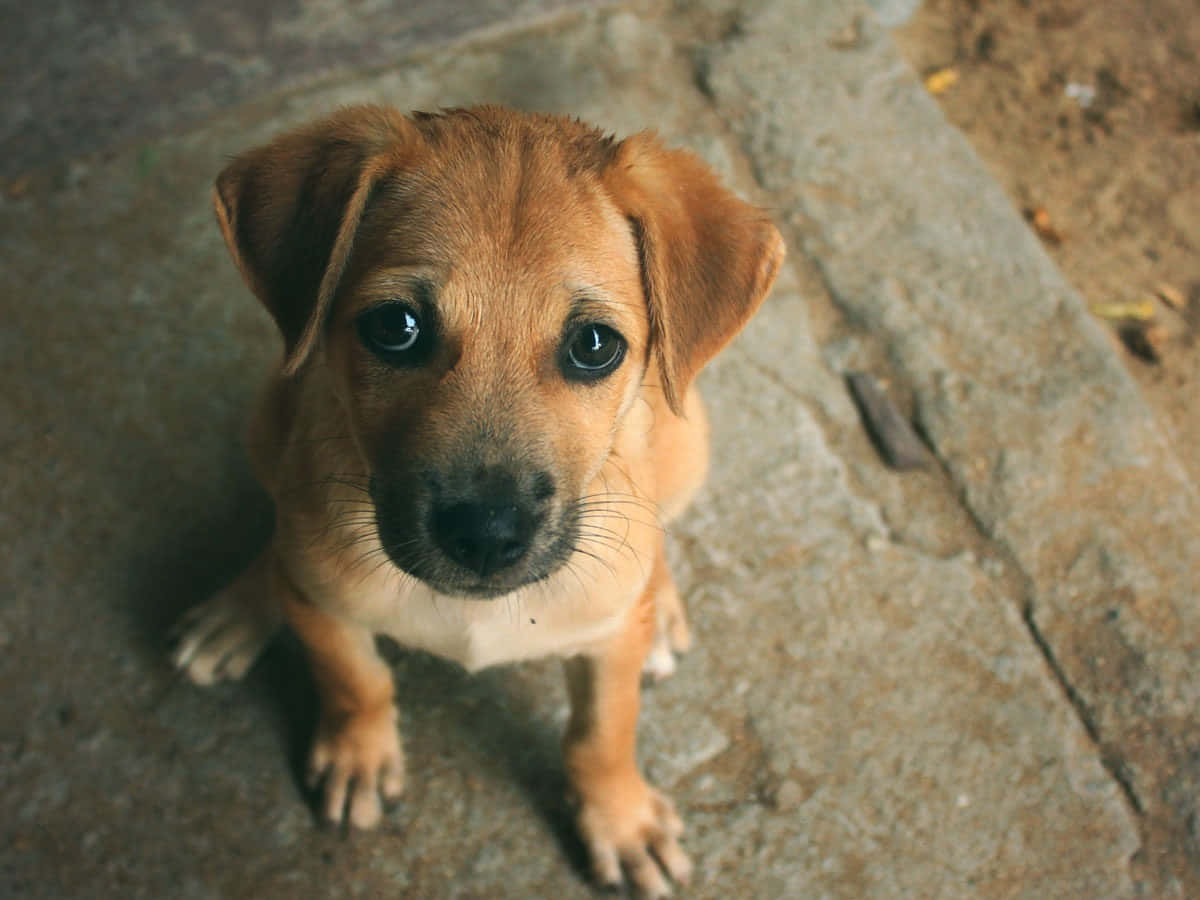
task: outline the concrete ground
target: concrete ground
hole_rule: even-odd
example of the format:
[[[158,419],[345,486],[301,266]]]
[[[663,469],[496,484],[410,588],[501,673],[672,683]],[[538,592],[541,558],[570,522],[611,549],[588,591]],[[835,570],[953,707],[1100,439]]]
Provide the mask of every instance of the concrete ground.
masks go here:
[[[714,477],[670,545],[699,639],[674,678],[646,692],[640,757],[684,813],[698,873],[688,897],[1199,897],[1200,635],[1197,607],[1200,499],[1170,444],[1106,339],[959,134],[948,127],[869,10],[836,0],[595,6],[581,3],[463,4],[408,4],[413,19],[391,19],[383,5],[281,0],[194,17],[165,2],[90,22],[92,5],[62,0],[33,12],[3,4],[7,95],[0,120],[7,178],[0,191],[3,292],[0,296],[0,585],[0,895],[10,897],[589,897],[562,794],[556,739],[566,705],[554,662],[467,675],[434,659],[393,651],[410,772],[408,796],[377,833],[344,835],[319,830],[295,776],[313,718],[313,694],[295,644],[284,638],[244,683],[205,691],[177,681],[161,648],[167,623],[236,572],[270,530],[270,512],[238,448],[244,410],[279,348],[272,328],[228,261],[208,206],[208,188],[227,155],[338,104],[368,98],[421,109],[487,100],[579,115],[623,134],[648,126],[697,151],[777,217],[792,250],[787,268],[759,317],[703,377],[715,430]],[[914,418],[933,452],[929,470],[900,475],[881,466],[843,386],[848,370],[873,371]],[[159,44],[241,75],[205,74],[150,50]]]

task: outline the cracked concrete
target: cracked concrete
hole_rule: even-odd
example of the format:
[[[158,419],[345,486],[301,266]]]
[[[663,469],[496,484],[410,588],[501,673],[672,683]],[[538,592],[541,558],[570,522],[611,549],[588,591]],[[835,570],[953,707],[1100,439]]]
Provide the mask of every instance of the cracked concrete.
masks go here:
[[[1134,805],[1186,827],[1195,795],[1169,800],[1166,779],[1184,777],[1195,787],[1197,622],[1195,566],[1200,499],[1128,375],[1078,298],[1016,217],[980,215],[1007,205],[960,135],[944,126],[940,113],[878,32],[848,54],[823,39],[847,22],[841,3],[805,4],[810,27],[801,38],[783,33],[784,7],[774,6],[743,16],[739,37],[706,60],[706,79],[718,105],[731,111],[765,189],[820,226],[804,242],[838,305],[852,321],[886,343],[891,364],[912,391],[916,419],[983,532],[1010,556],[1028,580],[1027,619]],[[822,77],[783,64],[801,54]],[[864,216],[864,209],[886,209],[888,213]],[[920,143],[897,138],[920,133]]]
[[[228,261],[207,205],[210,181],[227,155],[342,102],[382,99],[410,109],[489,101],[578,115],[623,134],[649,126],[702,155],[786,227],[793,255],[764,311],[702,377],[714,421],[714,476],[669,547],[698,638],[677,676],[647,692],[640,757],[685,813],[699,897],[1186,897],[1198,871],[1184,839],[1197,796],[1196,491],[1102,335],[960,137],[950,130],[868,14],[832,0],[787,2],[573,10],[539,26],[491,33],[364,72],[346,66],[315,87],[279,73],[245,89],[239,106],[193,126],[188,103],[176,123],[114,128],[103,154],[79,142],[3,195],[0,223],[5,248],[0,538],[7,550],[0,615],[0,893],[31,897],[588,896],[569,825],[556,746],[566,704],[553,662],[467,675],[424,656],[392,651],[410,768],[408,796],[377,833],[344,838],[317,830],[293,775],[313,717],[311,688],[295,646],[285,638],[244,684],[205,692],[177,683],[160,653],[164,624],[238,570],[269,531],[270,514],[237,449],[243,413],[278,341]],[[874,370],[913,412],[941,466],[901,477],[880,467],[841,381],[846,368]],[[300,42],[352,26],[325,19],[289,33]],[[864,14],[860,45],[841,49],[830,38]]]

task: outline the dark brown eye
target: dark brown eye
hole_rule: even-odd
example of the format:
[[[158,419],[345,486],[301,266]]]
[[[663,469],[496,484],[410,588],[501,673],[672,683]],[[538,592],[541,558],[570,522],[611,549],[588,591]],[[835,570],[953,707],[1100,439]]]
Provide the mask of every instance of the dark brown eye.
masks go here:
[[[388,302],[365,311],[358,316],[356,324],[360,338],[364,345],[387,362],[394,365],[415,364],[428,345],[428,336],[423,328],[419,313],[407,304],[400,302]]]
[[[564,371],[567,377],[577,380],[590,380],[602,378],[616,369],[622,361],[626,346],[623,337],[613,329],[603,324],[590,323],[576,330],[567,345]]]

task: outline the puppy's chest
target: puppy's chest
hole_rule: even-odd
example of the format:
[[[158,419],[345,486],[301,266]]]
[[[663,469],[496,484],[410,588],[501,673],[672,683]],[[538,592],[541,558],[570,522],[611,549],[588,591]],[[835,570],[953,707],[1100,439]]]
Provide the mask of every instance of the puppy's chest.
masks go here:
[[[472,671],[499,664],[554,655],[571,656],[612,635],[621,625],[641,586],[608,584],[609,579],[595,580],[590,586],[582,580],[557,577],[492,600],[471,600],[441,594],[408,578],[390,573],[377,578],[364,590],[357,591],[348,608],[338,610],[374,631],[389,636],[405,647],[422,650],[453,661]]]

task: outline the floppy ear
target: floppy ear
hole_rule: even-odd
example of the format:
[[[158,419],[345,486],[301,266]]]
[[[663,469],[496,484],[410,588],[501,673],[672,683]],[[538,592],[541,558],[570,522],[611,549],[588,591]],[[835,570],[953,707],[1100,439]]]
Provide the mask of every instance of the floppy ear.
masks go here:
[[[380,175],[392,167],[416,134],[410,123],[397,112],[379,107],[355,107],[342,110],[326,119],[275,138],[271,143],[237,156],[217,178],[212,199],[226,244],[246,281],[274,318],[285,342],[284,374],[294,374],[305,362],[320,335],[348,259],[362,215]]]
[[[739,331],[757,309],[773,283],[786,253],[780,234],[762,211],[742,201],[722,186],[714,173],[691,152],[666,149],[655,135],[643,132],[622,142],[605,176],[614,200],[632,223],[638,244],[650,326],[651,346],[660,370],[665,397],[672,410],[678,413],[690,382],[700,370]]]

